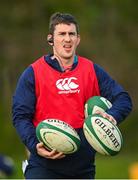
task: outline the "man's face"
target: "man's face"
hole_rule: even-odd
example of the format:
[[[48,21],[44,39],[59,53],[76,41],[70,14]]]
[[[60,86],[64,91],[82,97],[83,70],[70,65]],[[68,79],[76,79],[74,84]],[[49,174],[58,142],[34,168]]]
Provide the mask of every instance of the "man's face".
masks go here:
[[[64,24],[59,24],[55,26],[55,29],[53,37],[54,41],[53,52],[54,50],[54,55],[55,55],[61,59],[62,60],[66,59],[67,60],[71,60],[75,54],[76,49],[80,41],[80,38],[78,34],[77,35],[76,26],[73,24],[68,24],[70,25]]]

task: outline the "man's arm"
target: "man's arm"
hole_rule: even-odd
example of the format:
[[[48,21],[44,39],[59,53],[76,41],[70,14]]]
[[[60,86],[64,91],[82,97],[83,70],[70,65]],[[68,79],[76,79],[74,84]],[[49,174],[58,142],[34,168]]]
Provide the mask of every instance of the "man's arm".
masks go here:
[[[30,66],[24,71],[19,80],[17,84],[16,90],[13,97],[12,113],[13,115],[13,124],[15,127],[19,136],[24,144],[25,144],[29,151],[33,153],[36,152],[36,145],[38,142],[35,132],[35,128],[32,122],[33,117],[35,109],[35,105],[36,101],[35,94],[34,75],[32,67]]]

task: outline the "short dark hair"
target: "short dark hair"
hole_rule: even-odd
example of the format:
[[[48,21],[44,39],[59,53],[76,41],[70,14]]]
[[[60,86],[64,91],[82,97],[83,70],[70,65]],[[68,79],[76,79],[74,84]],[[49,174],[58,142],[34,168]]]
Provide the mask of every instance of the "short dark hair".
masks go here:
[[[49,33],[53,35],[55,28],[56,25],[61,24],[68,24],[68,25],[72,23],[76,26],[76,30],[78,35],[79,33],[79,27],[77,22],[74,16],[70,15],[72,14],[62,13],[57,12],[53,14],[50,18],[49,29]]]

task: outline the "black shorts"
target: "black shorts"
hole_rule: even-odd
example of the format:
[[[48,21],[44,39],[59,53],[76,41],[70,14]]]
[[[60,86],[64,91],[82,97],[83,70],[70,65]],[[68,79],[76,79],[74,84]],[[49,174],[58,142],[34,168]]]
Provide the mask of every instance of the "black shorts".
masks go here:
[[[49,170],[45,168],[41,167],[32,167],[29,165],[28,165],[25,172],[24,177],[25,175],[25,179],[94,179],[94,174],[92,173],[87,173],[75,175],[69,174],[71,175],[65,175],[63,171],[63,173],[55,172],[53,170]]]

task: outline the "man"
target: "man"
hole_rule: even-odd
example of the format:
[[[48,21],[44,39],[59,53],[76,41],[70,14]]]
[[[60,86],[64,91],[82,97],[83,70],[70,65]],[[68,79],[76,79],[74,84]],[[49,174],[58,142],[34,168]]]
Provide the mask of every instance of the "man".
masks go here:
[[[45,55],[33,63],[24,71],[19,80],[13,99],[13,123],[22,141],[31,153],[25,169],[25,175],[26,179],[56,179],[60,178],[69,179],[93,179],[95,175],[95,150],[89,145],[84,136],[82,128],[84,120],[84,103],[91,97],[97,95],[103,96],[112,102],[113,106],[105,113],[97,112],[108,118],[115,123],[119,123],[125,119],[131,110],[132,107],[131,100],[127,92],[118,84],[99,66],[86,58],[76,55],[76,49],[80,42],[79,27],[74,17],[70,14],[54,13],[50,19],[49,32],[47,39],[53,50],[53,54]],[[35,128],[38,124],[38,123],[47,118],[56,118],[66,122],[75,128],[79,135],[81,140],[81,146],[79,150],[73,154],[64,156],[64,154],[55,150],[49,152],[43,145],[43,143],[39,143],[36,137]]]

